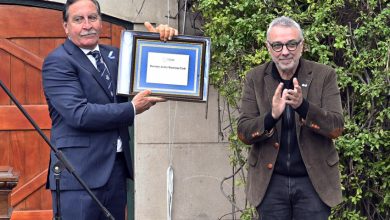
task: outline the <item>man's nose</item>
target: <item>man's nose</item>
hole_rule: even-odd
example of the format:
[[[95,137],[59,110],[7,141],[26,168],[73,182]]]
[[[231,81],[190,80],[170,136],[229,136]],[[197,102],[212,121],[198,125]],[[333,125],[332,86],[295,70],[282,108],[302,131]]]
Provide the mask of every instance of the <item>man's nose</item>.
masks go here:
[[[287,45],[284,45],[281,52],[283,55],[287,55],[291,53],[290,52],[287,48]]]
[[[87,17],[84,21],[83,26],[83,28],[88,29],[90,29],[92,27],[92,23],[90,22],[88,18]]]

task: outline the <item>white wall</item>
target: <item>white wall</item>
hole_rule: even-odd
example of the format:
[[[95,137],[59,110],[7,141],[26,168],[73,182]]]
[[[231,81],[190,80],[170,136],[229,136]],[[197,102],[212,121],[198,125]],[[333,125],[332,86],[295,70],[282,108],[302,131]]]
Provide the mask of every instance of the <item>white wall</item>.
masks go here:
[[[118,18],[129,21],[136,24],[140,23],[143,24],[143,22],[148,21],[152,23],[164,23],[164,24],[168,23],[168,3],[169,5],[169,14],[173,17],[177,18],[170,18],[169,22],[171,26],[177,27],[177,20],[178,4],[176,0],[99,0],[100,5],[102,13]],[[45,0],[47,1],[65,3],[67,0]]]

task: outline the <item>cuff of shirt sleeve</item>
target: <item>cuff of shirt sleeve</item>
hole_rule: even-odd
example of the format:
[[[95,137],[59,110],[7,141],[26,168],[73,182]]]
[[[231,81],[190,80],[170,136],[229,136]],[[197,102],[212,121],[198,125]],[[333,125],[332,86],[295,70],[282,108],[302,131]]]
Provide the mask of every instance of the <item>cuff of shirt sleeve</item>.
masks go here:
[[[304,99],[303,100],[303,101],[301,105],[297,108],[295,110],[299,115],[301,118],[306,119],[307,114],[308,112],[309,106],[309,102]]]
[[[134,119],[135,117],[137,113],[136,114],[136,109],[134,104],[131,100],[131,104],[133,108],[134,114]]]
[[[264,121],[264,130],[268,131],[272,131],[271,130],[275,125],[279,119],[275,119],[272,117],[272,113],[270,112],[265,116]]]

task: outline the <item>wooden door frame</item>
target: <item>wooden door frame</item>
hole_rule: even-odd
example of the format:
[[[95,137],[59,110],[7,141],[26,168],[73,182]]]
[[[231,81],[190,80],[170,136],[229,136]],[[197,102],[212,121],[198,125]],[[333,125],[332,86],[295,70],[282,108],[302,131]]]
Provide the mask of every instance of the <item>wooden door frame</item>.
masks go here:
[[[53,2],[44,1],[30,0],[0,0],[0,4],[14,5],[29,6],[33,7],[44,8],[62,11],[64,6],[64,4],[63,3]],[[135,25],[131,22],[106,14],[102,12],[102,20],[113,24],[121,26],[128,30],[133,30]]]

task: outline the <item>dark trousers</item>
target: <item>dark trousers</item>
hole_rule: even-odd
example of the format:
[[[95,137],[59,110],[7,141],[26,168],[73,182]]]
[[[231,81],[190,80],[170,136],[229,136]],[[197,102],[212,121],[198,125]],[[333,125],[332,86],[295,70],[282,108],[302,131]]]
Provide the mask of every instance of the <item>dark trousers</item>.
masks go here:
[[[116,220],[125,220],[125,212],[127,199],[126,180],[126,169],[125,160],[123,154],[118,154],[109,181],[102,187],[91,190],[99,200],[110,212]],[[65,190],[60,193],[61,205],[61,220],[106,220],[107,218],[93,199],[89,195],[85,190]],[[56,205],[56,191],[52,191],[53,211],[53,215],[57,214]]]
[[[264,198],[260,205],[257,208],[260,220],[327,220],[330,214],[330,207],[323,203],[319,197],[312,184],[309,177],[291,177],[275,174],[273,175]]]

